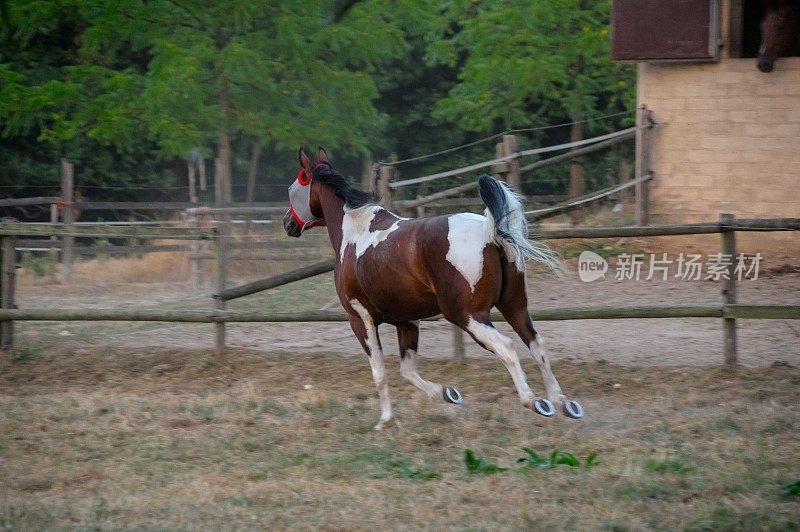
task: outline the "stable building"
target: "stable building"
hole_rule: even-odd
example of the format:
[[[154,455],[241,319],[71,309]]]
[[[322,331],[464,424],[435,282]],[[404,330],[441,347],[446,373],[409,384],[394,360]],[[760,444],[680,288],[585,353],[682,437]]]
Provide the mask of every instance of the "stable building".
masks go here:
[[[689,223],[715,221],[723,211],[742,218],[800,217],[800,57],[777,58],[773,72],[760,72],[756,63],[761,38],[759,23],[765,11],[763,0],[613,0],[612,45],[614,60],[637,61],[637,107],[647,109],[639,112],[639,126],[651,119],[658,125],[646,132],[637,152],[642,173],[651,172],[643,221],[650,223]],[[744,247],[762,246],[769,242],[769,247],[789,245],[800,251],[800,236],[795,233],[738,234]]]

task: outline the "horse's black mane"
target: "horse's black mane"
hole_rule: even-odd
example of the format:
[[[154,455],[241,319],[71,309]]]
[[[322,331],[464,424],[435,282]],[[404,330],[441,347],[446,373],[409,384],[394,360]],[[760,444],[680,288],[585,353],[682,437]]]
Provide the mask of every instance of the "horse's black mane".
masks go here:
[[[347,208],[353,209],[369,205],[378,205],[378,198],[374,193],[363,191],[352,187],[342,175],[338,174],[328,162],[324,162],[316,165],[313,170],[313,179],[332,187],[336,196],[344,201]]]

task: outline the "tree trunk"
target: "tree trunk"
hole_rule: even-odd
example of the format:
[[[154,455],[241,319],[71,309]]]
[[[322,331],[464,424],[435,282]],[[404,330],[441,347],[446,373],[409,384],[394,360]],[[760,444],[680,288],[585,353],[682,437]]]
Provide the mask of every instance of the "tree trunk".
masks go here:
[[[570,200],[585,194],[584,169],[584,161],[583,157],[576,157],[570,160],[570,173],[569,194]],[[571,127],[571,142],[582,141],[584,136],[582,120],[583,120],[583,110],[581,104],[577,104],[572,114],[573,123]],[[581,213],[580,209],[571,210],[571,224],[574,226],[579,224],[581,217]],[[579,61],[582,65],[582,56]]]
[[[228,83],[226,78],[223,74],[218,96],[220,109],[221,119],[218,147],[218,157],[220,160],[221,180],[223,200],[226,203],[230,203],[232,199],[231,168],[231,157],[230,138],[228,132],[229,107],[228,96]]]
[[[246,202],[251,204],[254,200],[256,179],[262,147],[260,140],[256,139],[253,144],[251,154],[246,193]]]

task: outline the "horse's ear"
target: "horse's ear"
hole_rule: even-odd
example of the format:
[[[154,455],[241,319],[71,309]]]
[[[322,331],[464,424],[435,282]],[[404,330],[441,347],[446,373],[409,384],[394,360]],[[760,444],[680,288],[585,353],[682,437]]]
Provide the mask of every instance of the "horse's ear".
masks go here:
[[[328,156],[326,151],[320,145],[318,148],[318,162],[320,163],[327,162],[328,160]]]
[[[301,167],[305,170],[311,170],[311,160],[305,152],[302,146],[299,149],[298,156]]]

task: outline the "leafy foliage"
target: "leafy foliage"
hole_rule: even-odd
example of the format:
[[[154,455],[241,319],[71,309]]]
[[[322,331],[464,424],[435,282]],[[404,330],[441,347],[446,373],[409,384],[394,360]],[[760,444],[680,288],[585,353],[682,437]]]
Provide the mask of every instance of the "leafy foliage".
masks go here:
[[[523,470],[538,469],[551,469],[561,465],[565,465],[571,467],[581,467],[581,462],[574,454],[556,449],[551,452],[549,456],[545,457],[541,455],[529,447],[522,447],[522,450],[527,454],[516,461],[517,464],[523,464]],[[465,463],[468,471],[472,474],[493,474],[508,471],[508,468],[498,466],[490,463],[481,457],[477,457],[472,449],[466,449],[464,453]],[[591,452],[587,457],[585,461],[586,468],[590,468],[598,465],[597,458],[597,452]]]
[[[800,480],[796,481],[788,484],[782,487],[780,491],[781,495],[785,497],[796,497],[800,496]]]
[[[560,465],[566,465],[570,467],[581,467],[580,460],[573,454],[568,452],[564,452],[557,449],[553,450],[547,458],[540,455],[530,447],[523,447],[522,449],[527,455],[517,460],[517,464],[524,464],[525,467],[531,469],[550,469]],[[585,463],[586,467],[590,468],[597,465],[597,452],[591,452],[587,457]]]
[[[633,68],[609,62],[609,2],[605,0],[501,0],[477,3],[456,1],[445,2],[435,41],[430,45],[427,57],[429,61],[459,67],[459,84],[439,103],[438,111],[442,116],[457,117],[461,126],[469,130],[490,131],[498,123],[507,128],[529,124],[556,115],[587,118],[629,106],[633,100]]]
[[[328,0],[207,2],[196,0],[56,0],[51,2],[3,1],[0,31],[0,151],[6,183],[18,188],[0,190],[0,194],[31,195],[57,193],[59,157],[69,157],[76,165],[77,185],[86,187],[83,196],[107,199],[152,199],[131,185],[163,188],[151,194],[161,199],[185,199],[185,161],[190,149],[228,162],[236,185],[243,188],[252,146],[263,147],[264,168],[258,169],[258,181],[268,188],[257,199],[283,198],[286,178],[296,166],[293,154],[299,144],[322,145],[334,152],[338,170],[351,174],[361,172],[362,159],[402,159],[441,150],[511,127],[563,123],[568,116],[592,117],[632,107],[634,70],[628,65],[611,64],[608,53],[608,2],[604,0],[494,0],[479,2],[412,0],[365,0],[341,3]],[[493,155],[493,142],[403,168],[409,174],[451,168]],[[552,175],[547,190],[530,190],[526,193],[549,193],[564,186]],[[533,139],[561,140],[558,133],[530,133]]]

